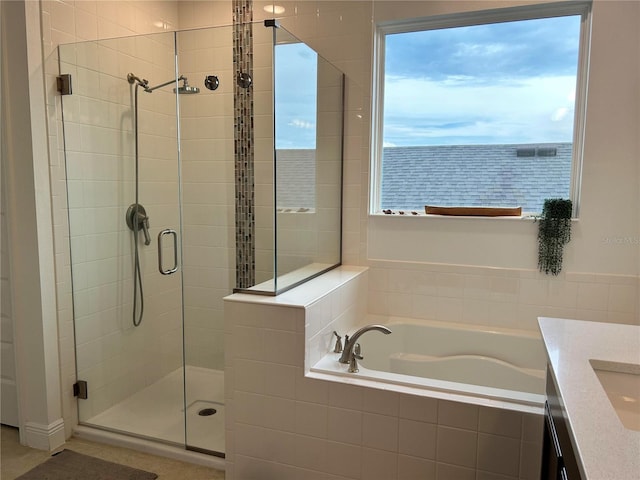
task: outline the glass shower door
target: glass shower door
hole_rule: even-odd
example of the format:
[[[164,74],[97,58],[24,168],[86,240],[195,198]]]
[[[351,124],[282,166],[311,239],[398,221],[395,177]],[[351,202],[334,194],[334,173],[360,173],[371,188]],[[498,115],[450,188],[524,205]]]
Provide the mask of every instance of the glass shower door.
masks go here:
[[[175,84],[175,37],[173,32],[59,46],[60,73],[71,75],[72,94],[62,96],[73,298],[80,423],[178,445],[185,445],[182,293],[181,268],[168,275],[174,269],[180,247],[180,195]],[[170,81],[170,85],[150,92],[138,84],[147,78],[149,87]]]
[[[179,96],[183,253],[184,337],[185,398],[186,406],[185,426],[187,449],[222,455],[225,450],[224,360],[224,335],[223,298],[231,293],[235,282],[235,217],[234,136],[233,131],[234,115],[233,32],[232,26],[217,27],[177,32],[176,37],[178,68],[181,75],[188,78],[189,84],[199,88],[199,94]]]

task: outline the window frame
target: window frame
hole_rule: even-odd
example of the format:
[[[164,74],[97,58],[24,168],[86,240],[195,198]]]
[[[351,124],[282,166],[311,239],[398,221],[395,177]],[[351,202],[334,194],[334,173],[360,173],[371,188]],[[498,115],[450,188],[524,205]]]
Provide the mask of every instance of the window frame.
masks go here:
[[[576,92],[574,112],[574,124],[570,194],[573,205],[573,219],[579,218],[583,153],[586,121],[586,112],[590,49],[592,0],[587,0],[571,1],[456,13],[397,21],[379,22],[374,28],[372,95],[371,152],[371,169],[369,193],[369,215],[383,215],[380,204],[381,197],[383,138],[385,58],[385,35],[392,34],[499,23],[513,21],[549,18],[572,15],[581,15],[580,24],[579,46],[576,79]],[[528,214],[541,212],[522,212]]]

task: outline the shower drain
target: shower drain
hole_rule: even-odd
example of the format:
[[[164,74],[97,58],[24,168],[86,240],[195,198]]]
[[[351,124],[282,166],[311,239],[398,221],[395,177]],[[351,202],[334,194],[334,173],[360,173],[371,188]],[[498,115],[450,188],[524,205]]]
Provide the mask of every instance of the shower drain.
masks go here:
[[[210,416],[215,414],[216,412],[217,414],[217,410],[213,408],[205,408],[198,411],[198,413],[199,416]]]

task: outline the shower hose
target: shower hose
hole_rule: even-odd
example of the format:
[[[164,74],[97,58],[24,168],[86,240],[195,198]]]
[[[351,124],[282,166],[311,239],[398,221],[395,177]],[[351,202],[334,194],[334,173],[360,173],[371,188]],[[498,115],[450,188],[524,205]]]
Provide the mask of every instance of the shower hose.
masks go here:
[[[138,83],[136,83],[134,93],[134,132],[135,154],[135,209],[133,225],[134,242],[134,278],[132,320],[135,327],[141,324],[144,312],[144,297],[139,254],[139,239],[138,235],[139,229],[138,215],[139,203],[139,163],[138,130]],[[140,305],[139,312],[137,315],[138,295],[139,289],[139,303]]]

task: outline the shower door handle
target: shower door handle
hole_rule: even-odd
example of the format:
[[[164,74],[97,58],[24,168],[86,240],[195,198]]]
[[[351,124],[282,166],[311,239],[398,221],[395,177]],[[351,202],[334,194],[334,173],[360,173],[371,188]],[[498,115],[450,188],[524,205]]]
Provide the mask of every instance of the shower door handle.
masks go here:
[[[177,239],[177,234],[175,230],[169,229],[165,229],[160,231],[158,235],[158,266],[160,273],[164,275],[168,275],[172,274],[176,272],[178,268]],[[173,235],[173,240],[174,258],[173,267],[169,269],[164,270],[163,259],[163,238],[167,235]]]

